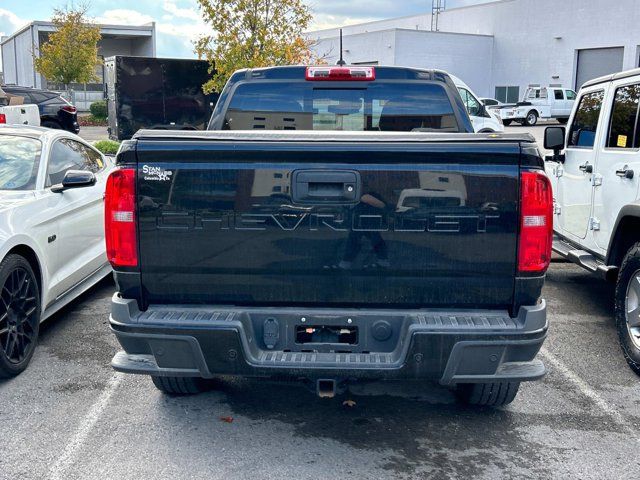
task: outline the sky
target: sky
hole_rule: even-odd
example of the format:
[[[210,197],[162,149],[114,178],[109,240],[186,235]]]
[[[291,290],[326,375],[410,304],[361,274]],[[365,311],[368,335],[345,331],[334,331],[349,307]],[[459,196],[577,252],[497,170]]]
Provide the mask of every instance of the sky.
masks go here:
[[[193,41],[202,35],[208,33],[206,25],[203,23],[195,0],[89,0],[90,9],[89,13],[98,23],[121,24],[142,24],[155,21],[157,32],[157,55],[161,57],[194,58]],[[421,13],[429,11],[431,7],[431,1],[427,0],[304,0],[312,9],[314,16],[312,30]],[[54,8],[73,4],[71,0],[0,0],[0,36],[9,35],[32,20],[48,20]],[[451,8],[471,4],[484,3],[491,0],[447,0],[447,7]]]

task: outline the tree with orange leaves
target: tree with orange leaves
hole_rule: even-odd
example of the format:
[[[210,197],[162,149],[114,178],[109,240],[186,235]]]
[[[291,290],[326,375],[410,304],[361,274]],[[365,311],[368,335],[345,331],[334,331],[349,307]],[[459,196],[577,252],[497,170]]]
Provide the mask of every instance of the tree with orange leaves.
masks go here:
[[[300,0],[197,0],[205,22],[212,30],[212,34],[203,36],[195,42],[195,51],[199,58],[209,60],[212,77],[203,87],[205,93],[220,91],[232,73],[238,69],[309,63],[312,57],[311,48],[312,42],[305,37],[304,33],[308,28],[312,18],[311,10]]]

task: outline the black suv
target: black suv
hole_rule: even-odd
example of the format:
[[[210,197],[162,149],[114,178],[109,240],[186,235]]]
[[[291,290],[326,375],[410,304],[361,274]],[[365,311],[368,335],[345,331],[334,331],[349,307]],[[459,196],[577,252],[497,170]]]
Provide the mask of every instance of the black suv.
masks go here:
[[[12,85],[7,85],[2,87],[5,92],[13,95],[22,96],[25,104],[34,104],[38,106],[40,111],[41,126],[49,128],[66,130],[73,133],[78,133],[80,129],[77,116],[77,108],[70,103],[57,93],[52,91]]]

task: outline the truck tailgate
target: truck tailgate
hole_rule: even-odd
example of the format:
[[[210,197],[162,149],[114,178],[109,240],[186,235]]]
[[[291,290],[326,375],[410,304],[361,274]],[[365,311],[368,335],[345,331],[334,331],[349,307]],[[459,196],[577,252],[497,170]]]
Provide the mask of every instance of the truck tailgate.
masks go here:
[[[520,144],[516,141],[481,141],[469,135],[392,134],[319,136],[311,135],[220,133],[187,133],[170,138],[143,132],[137,136],[137,172],[140,269],[147,302],[279,306],[419,307],[502,308],[512,305],[517,255]]]

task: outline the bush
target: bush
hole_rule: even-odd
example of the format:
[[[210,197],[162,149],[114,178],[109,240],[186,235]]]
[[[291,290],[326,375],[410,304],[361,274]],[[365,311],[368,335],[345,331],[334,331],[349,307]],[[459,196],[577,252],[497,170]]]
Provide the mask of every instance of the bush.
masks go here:
[[[109,155],[115,155],[117,152],[120,145],[119,142],[114,141],[110,140],[102,140],[94,143],[94,147],[104,154]]]
[[[90,111],[93,116],[99,119],[107,119],[107,104],[105,100],[95,102],[90,105]]]

